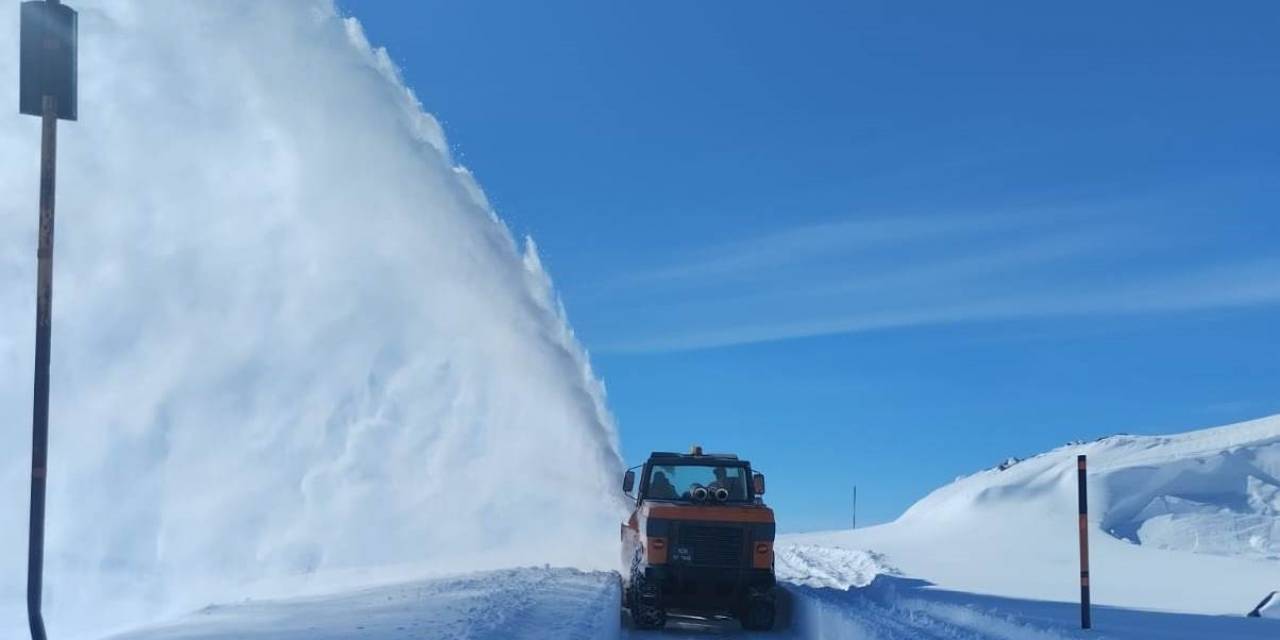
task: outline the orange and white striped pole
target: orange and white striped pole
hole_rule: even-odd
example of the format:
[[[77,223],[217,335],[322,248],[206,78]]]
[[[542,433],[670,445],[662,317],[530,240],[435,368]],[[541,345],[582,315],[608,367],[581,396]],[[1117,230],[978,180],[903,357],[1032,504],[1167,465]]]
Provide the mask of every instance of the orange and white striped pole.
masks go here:
[[[1091,629],[1090,577],[1089,568],[1088,521],[1086,469],[1087,465],[1087,456],[1082,454],[1077,457],[1078,483],[1079,517],[1080,572],[1081,604],[1081,629]]]

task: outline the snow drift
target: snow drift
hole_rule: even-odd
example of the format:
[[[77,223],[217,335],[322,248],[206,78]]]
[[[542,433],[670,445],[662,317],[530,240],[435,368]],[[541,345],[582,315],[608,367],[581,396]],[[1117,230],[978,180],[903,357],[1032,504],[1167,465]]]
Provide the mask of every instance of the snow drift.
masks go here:
[[[1118,538],[1146,546],[1217,555],[1280,559],[1280,417],[1174,436],[1112,436],[1087,445],[1069,447],[981,473],[938,490],[909,509],[902,520],[930,519],[950,510],[981,510],[989,503],[1021,502],[1031,506],[1074,490],[1075,479],[1068,464],[1078,452],[1088,454],[1091,477],[1091,512],[1103,530]]]
[[[887,566],[879,555],[864,551],[806,545],[782,545],[776,549],[775,564],[777,577],[780,581],[803,586],[844,590],[869,586],[879,575],[895,575],[896,571],[891,567]]]
[[[250,580],[408,561],[438,570],[546,562],[592,568],[611,562],[619,506],[611,496],[620,464],[602,389],[569,329],[532,246],[519,247],[467,172],[454,164],[440,128],[403,85],[385,52],[370,47],[355,20],[341,18],[330,0],[163,2],[80,0],[81,121],[61,126],[46,610],[54,635],[133,622],[230,596]],[[38,121],[0,109],[0,306],[0,570],[0,629],[23,621],[36,221]],[[0,86],[17,86],[17,47],[0,50]],[[0,33],[17,34],[17,10],[0,11]]]
[[[1089,455],[1090,521],[1094,527],[1091,570],[1094,600],[1102,604],[1182,612],[1241,615],[1280,584],[1280,424],[1279,416],[1240,424],[1170,436],[1114,436],[1094,442],[1070,445],[1026,460],[1012,461],[962,479],[932,492],[891,524],[850,532],[793,536],[789,542],[829,545],[880,552],[901,572],[954,589],[1019,598],[1070,601],[1077,597],[1076,494],[1076,455]]]

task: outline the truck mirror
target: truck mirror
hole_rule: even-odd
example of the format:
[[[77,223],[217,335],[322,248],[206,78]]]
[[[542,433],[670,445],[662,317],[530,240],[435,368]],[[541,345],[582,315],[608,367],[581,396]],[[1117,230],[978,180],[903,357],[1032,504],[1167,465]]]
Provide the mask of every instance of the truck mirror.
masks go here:
[[[628,470],[625,474],[623,484],[624,493],[630,494],[634,487],[635,477],[635,472],[632,470]]]
[[[760,473],[753,473],[753,481],[754,491],[756,495],[763,495],[766,489],[765,476]]]

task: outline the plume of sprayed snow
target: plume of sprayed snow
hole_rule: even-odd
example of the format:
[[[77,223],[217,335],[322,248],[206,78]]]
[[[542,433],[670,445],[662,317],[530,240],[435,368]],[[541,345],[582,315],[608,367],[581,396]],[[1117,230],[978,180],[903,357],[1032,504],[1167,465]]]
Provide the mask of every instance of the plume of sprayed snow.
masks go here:
[[[45,613],[59,636],[139,621],[236,595],[245,583],[276,577],[400,563],[450,570],[545,562],[593,567],[609,565],[619,509],[617,440],[600,385],[569,328],[532,243],[519,248],[468,172],[453,164],[441,128],[403,84],[385,52],[371,48],[355,20],[341,17],[330,0],[163,2],[80,0],[82,121],[61,126]],[[0,385],[0,629],[20,622],[25,567],[39,122],[10,110],[0,117]],[[16,87],[17,47],[0,47],[0,86]],[[17,34],[17,10],[0,11],[0,33]]]

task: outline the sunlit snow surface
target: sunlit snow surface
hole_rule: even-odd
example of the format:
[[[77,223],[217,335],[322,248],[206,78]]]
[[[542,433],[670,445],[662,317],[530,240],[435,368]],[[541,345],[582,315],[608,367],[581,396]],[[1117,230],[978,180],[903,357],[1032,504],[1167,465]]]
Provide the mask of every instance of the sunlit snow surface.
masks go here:
[[[1065,447],[1025,460],[1007,468],[983,471],[936,490],[891,524],[854,531],[789,536],[790,543],[875,551],[905,575],[927,580],[944,588],[1016,598],[1068,601],[1078,598],[1077,560],[1076,456],[1085,453],[1089,460],[1092,592],[1096,602],[1115,606],[1221,615],[1243,615],[1280,584],[1280,562],[1276,555],[1280,517],[1275,498],[1280,476],[1280,418],[1275,417],[1172,436],[1120,436]]]
[[[251,582],[344,568],[409,562],[453,570],[548,562],[585,567],[605,567],[616,557],[616,437],[597,382],[567,325],[534,250],[514,241],[469,174],[454,164],[440,128],[402,85],[385,53],[369,48],[356,21],[341,18],[329,0],[80,1],[80,121],[60,126],[46,609],[52,636],[63,638],[234,598]],[[6,108],[0,114],[0,417],[0,637],[22,625],[25,576],[39,121]],[[17,87],[16,4],[0,12],[0,86]]]
[[[674,618],[661,636],[629,629],[620,613],[617,574],[538,568],[439,577],[282,601],[253,601],[208,608],[168,625],[125,634],[119,640],[200,640],[467,638],[476,640],[563,638],[709,637],[900,640],[1057,640],[1071,638],[1194,640],[1225,638],[1252,640],[1280,637],[1280,620],[1244,617],[1280,582],[1280,563],[1247,545],[1211,553],[1123,542],[1099,529],[1098,523],[1140,522],[1146,503],[1185,499],[1212,502],[1198,487],[1212,488],[1224,497],[1216,509],[1246,509],[1256,485],[1247,479],[1270,473],[1265,465],[1280,437],[1280,418],[1167,437],[1122,437],[1062,448],[1006,467],[968,476],[929,495],[894,524],[853,531],[781,536],[775,563],[784,587],[782,620],[773,634],[743,633],[734,622]],[[1092,632],[1078,629],[1075,484],[1075,455],[1087,452],[1091,462],[1094,599]],[[1203,522],[1183,522],[1182,533],[1191,537],[1199,526],[1217,527]],[[1263,606],[1263,616],[1276,616],[1275,606]]]
[[[933,589],[916,580],[883,576],[866,586],[849,589],[786,585],[786,614],[774,632],[746,634],[735,622],[672,618],[664,633],[631,630],[620,613],[617,575],[609,573],[588,573],[564,569],[527,568],[465,575],[364,589],[331,595],[278,601],[254,601],[207,608],[174,623],[118,636],[111,640],[610,640],[620,638],[716,638],[832,640],[1058,640],[1080,638],[1131,640],[1272,639],[1280,630],[1280,621],[1156,612],[1097,607],[1097,627],[1088,633],[1078,629],[1078,612],[1072,604],[991,597]]]

